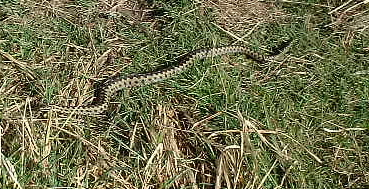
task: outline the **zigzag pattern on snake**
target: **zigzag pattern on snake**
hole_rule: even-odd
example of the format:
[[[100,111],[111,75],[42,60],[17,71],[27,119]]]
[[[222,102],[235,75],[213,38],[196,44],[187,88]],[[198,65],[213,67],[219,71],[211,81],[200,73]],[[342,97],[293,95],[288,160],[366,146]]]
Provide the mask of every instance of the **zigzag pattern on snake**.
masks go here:
[[[105,83],[101,90],[97,91],[96,99],[97,97],[98,99],[96,102],[89,105],[81,106],[70,107],[66,106],[60,106],[54,105],[50,108],[55,111],[66,114],[72,113],[80,115],[85,115],[92,116],[99,115],[107,111],[109,102],[112,97],[116,92],[125,88],[129,88],[133,87],[146,85],[166,79],[171,77],[185,70],[194,63],[195,60],[227,54],[234,53],[240,53],[244,54],[251,59],[258,62],[262,63],[269,60],[273,58],[273,56],[265,56],[250,49],[246,47],[242,46],[227,46],[225,47],[221,47],[209,49],[202,49],[196,50],[187,54],[180,60],[178,65],[174,67],[158,71],[148,73],[144,74],[133,74],[128,76],[124,78],[116,78],[112,79]]]

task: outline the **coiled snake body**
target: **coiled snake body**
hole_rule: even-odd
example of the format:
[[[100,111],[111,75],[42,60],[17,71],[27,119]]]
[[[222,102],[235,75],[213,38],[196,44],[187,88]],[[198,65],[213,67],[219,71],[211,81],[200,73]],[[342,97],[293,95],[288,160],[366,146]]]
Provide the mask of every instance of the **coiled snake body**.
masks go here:
[[[226,47],[221,47],[209,49],[202,49],[196,50],[187,54],[180,60],[178,65],[174,67],[158,71],[145,74],[135,74],[128,76],[124,78],[118,78],[109,80],[105,85],[103,89],[97,91],[97,96],[98,100],[96,102],[89,105],[81,106],[70,107],[66,106],[61,106],[53,105],[52,108],[53,110],[58,112],[67,114],[72,113],[80,115],[86,115],[90,116],[99,115],[106,111],[108,108],[109,101],[116,92],[125,88],[129,88],[133,87],[146,85],[162,80],[166,79],[175,75],[187,69],[195,60],[227,54],[234,53],[240,53],[244,54],[251,59],[260,62],[264,62],[272,58],[272,56],[265,56],[250,49],[246,47],[242,46],[228,46]]]

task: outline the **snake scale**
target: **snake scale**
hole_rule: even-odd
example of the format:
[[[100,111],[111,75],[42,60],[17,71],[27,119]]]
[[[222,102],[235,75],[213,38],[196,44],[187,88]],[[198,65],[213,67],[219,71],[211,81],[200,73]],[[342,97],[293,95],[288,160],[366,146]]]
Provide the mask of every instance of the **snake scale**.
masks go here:
[[[59,113],[68,114],[72,113],[74,114],[91,116],[100,115],[106,111],[107,111],[109,102],[112,97],[116,92],[125,88],[129,88],[134,87],[147,85],[162,80],[169,78],[185,70],[193,64],[197,60],[227,54],[236,53],[240,53],[244,54],[249,58],[255,61],[262,63],[269,60],[273,58],[273,56],[266,56],[254,51],[248,47],[240,46],[225,46],[227,47],[222,47],[207,49],[199,49],[186,54],[179,60],[179,64],[177,66],[157,71],[144,74],[133,74],[123,78],[116,78],[108,80],[100,90],[98,90],[96,96],[97,100],[92,103],[92,104],[80,106],[64,106],[52,105],[51,109]]]

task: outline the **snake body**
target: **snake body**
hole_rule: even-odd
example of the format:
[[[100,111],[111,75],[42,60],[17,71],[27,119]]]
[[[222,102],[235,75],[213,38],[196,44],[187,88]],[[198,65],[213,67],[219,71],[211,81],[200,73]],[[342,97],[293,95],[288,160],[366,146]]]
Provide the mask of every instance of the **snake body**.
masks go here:
[[[265,56],[252,50],[249,48],[242,46],[225,46],[227,47],[222,47],[207,49],[201,49],[193,51],[188,53],[179,60],[179,64],[177,66],[157,71],[144,74],[133,74],[128,76],[124,78],[114,78],[107,81],[104,85],[101,90],[97,91],[97,96],[96,94],[97,101],[89,105],[71,107],[69,106],[61,106],[53,105],[52,108],[55,111],[66,114],[74,113],[74,114],[91,116],[100,115],[106,111],[107,111],[109,102],[112,97],[116,92],[125,88],[129,88],[134,87],[147,85],[156,82],[169,78],[185,70],[193,64],[197,60],[206,58],[211,57],[234,53],[240,53],[244,54],[249,58],[255,61],[262,63],[271,58],[273,56]]]

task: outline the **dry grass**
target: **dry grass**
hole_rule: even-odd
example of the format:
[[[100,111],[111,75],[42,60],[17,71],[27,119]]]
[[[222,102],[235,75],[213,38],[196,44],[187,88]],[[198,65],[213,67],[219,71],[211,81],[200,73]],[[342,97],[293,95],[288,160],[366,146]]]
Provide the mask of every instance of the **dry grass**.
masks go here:
[[[343,188],[366,187],[369,181],[368,112],[368,56],[368,15],[364,5],[368,2],[339,4],[335,1],[317,4],[283,1],[282,5],[271,2],[241,1],[207,1],[194,3],[185,1],[166,2],[102,0],[92,1],[53,0],[49,1],[21,1],[17,3],[0,3],[0,80],[1,160],[2,164],[0,184],[2,188],[27,188],[64,187],[87,188]],[[257,44],[257,49],[268,50],[287,37],[295,39],[284,59],[258,69],[241,57],[224,57],[220,60],[216,58],[203,62],[204,66],[195,67],[177,78],[151,86],[124,91],[118,94],[105,117],[94,118],[71,115],[64,116],[42,110],[50,104],[72,105],[87,104],[93,102],[94,84],[113,75],[150,71],[167,64],[180,55],[195,48],[229,43]],[[319,14],[328,10],[330,17]]]
[[[252,28],[256,25],[268,23],[282,23],[289,16],[284,12],[278,8],[272,3],[268,3],[248,0],[244,1],[227,0],[223,1],[213,0],[204,3],[204,7],[213,7],[217,15],[217,23],[227,30],[237,33],[241,33]]]

